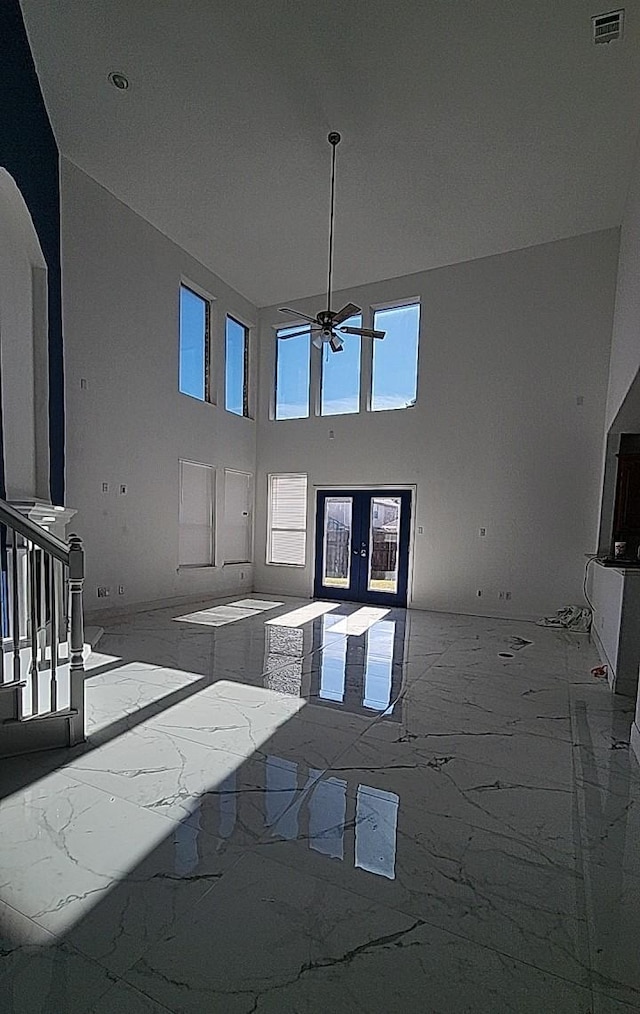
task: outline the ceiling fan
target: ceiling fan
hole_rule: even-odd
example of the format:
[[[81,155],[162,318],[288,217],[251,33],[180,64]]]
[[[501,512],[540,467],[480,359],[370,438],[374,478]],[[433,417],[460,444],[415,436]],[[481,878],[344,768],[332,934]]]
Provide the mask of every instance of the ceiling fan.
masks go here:
[[[330,132],[327,139],[332,147],[331,199],[329,243],[327,309],[320,311],[314,318],[287,307],[280,308],[280,312],[289,313],[308,322],[309,326],[301,326],[299,330],[279,337],[283,339],[292,338],[311,332],[313,335],[312,342],[315,347],[321,348],[326,342],[334,353],[343,351],[344,341],[342,334],[352,334],[370,338],[384,339],[386,332],[362,327],[340,326],[351,317],[362,312],[361,308],[352,303],[348,303],[336,312],[331,310],[335,192],[335,178],[336,148],[342,138],[338,132]]]

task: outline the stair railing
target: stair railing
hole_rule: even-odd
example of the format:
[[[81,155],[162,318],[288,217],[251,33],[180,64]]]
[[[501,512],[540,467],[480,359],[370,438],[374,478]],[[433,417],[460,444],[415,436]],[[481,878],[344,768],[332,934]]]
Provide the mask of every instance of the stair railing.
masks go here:
[[[83,599],[84,569],[84,551],[80,537],[71,534],[68,545],[0,498],[0,536],[1,570],[0,590],[2,637],[2,671],[0,681],[4,687],[15,686],[15,712],[12,719],[20,721],[57,715],[68,718],[70,746],[85,739],[85,717]]]

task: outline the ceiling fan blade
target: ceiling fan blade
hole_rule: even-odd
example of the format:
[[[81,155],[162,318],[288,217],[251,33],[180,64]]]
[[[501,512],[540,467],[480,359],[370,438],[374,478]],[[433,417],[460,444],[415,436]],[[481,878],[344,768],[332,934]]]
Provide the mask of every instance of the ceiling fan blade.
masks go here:
[[[355,315],[361,313],[361,308],[352,303],[348,303],[340,310],[336,314],[331,320],[332,326],[335,327],[350,317]]]
[[[347,327],[340,328],[340,331],[345,333],[358,335],[371,338],[382,339],[386,336],[386,332],[372,329],[362,328]]]
[[[283,307],[279,308],[279,312],[286,312],[315,324],[319,323],[318,322],[316,317],[312,317],[291,308]]]
[[[333,334],[330,339],[329,343],[331,348],[333,352],[339,352],[343,350],[343,341],[337,334]]]
[[[319,349],[321,349],[323,345],[323,338],[318,335],[316,335],[312,340],[312,342],[313,346]]]
[[[316,331],[320,329],[318,328],[301,327],[301,329],[289,334],[279,334],[278,337],[279,340],[286,340],[292,338],[298,337],[302,335],[308,334],[312,331]]]

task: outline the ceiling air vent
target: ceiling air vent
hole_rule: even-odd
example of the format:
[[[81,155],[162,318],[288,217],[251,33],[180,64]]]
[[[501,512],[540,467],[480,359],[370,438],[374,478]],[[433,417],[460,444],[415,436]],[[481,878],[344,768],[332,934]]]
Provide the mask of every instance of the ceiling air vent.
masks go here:
[[[624,10],[619,10],[596,16],[592,18],[593,40],[595,44],[599,44],[608,43],[621,38],[623,32]]]

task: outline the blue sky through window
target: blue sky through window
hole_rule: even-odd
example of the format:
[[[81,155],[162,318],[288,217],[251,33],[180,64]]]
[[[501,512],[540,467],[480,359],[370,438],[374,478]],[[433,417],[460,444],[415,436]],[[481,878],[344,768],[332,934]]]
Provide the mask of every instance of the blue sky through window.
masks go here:
[[[361,336],[343,334],[344,345],[341,352],[333,354],[326,343],[322,349],[322,382],[321,415],[330,415],[354,413],[359,412]],[[342,326],[362,327],[362,315],[356,315],[344,321]]]
[[[225,389],[225,406],[227,410],[241,416],[245,414],[245,345],[247,338],[247,328],[231,317],[227,316],[226,321]]]
[[[299,325],[293,327],[278,330],[277,335],[276,376],[276,397],[275,416],[276,420],[304,418],[309,417],[310,346],[310,335],[308,331],[283,341],[284,336],[300,331]]]
[[[179,391],[204,402],[206,394],[206,351],[207,303],[204,299],[185,286],[180,286],[180,346]]]
[[[374,313],[374,328],[387,332],[384,340],[373,340],[373,368],[371,409],[375,411],[405,408],[414,403],[417,395],[417,376],[420,304],[402,306],[379,310]]]

